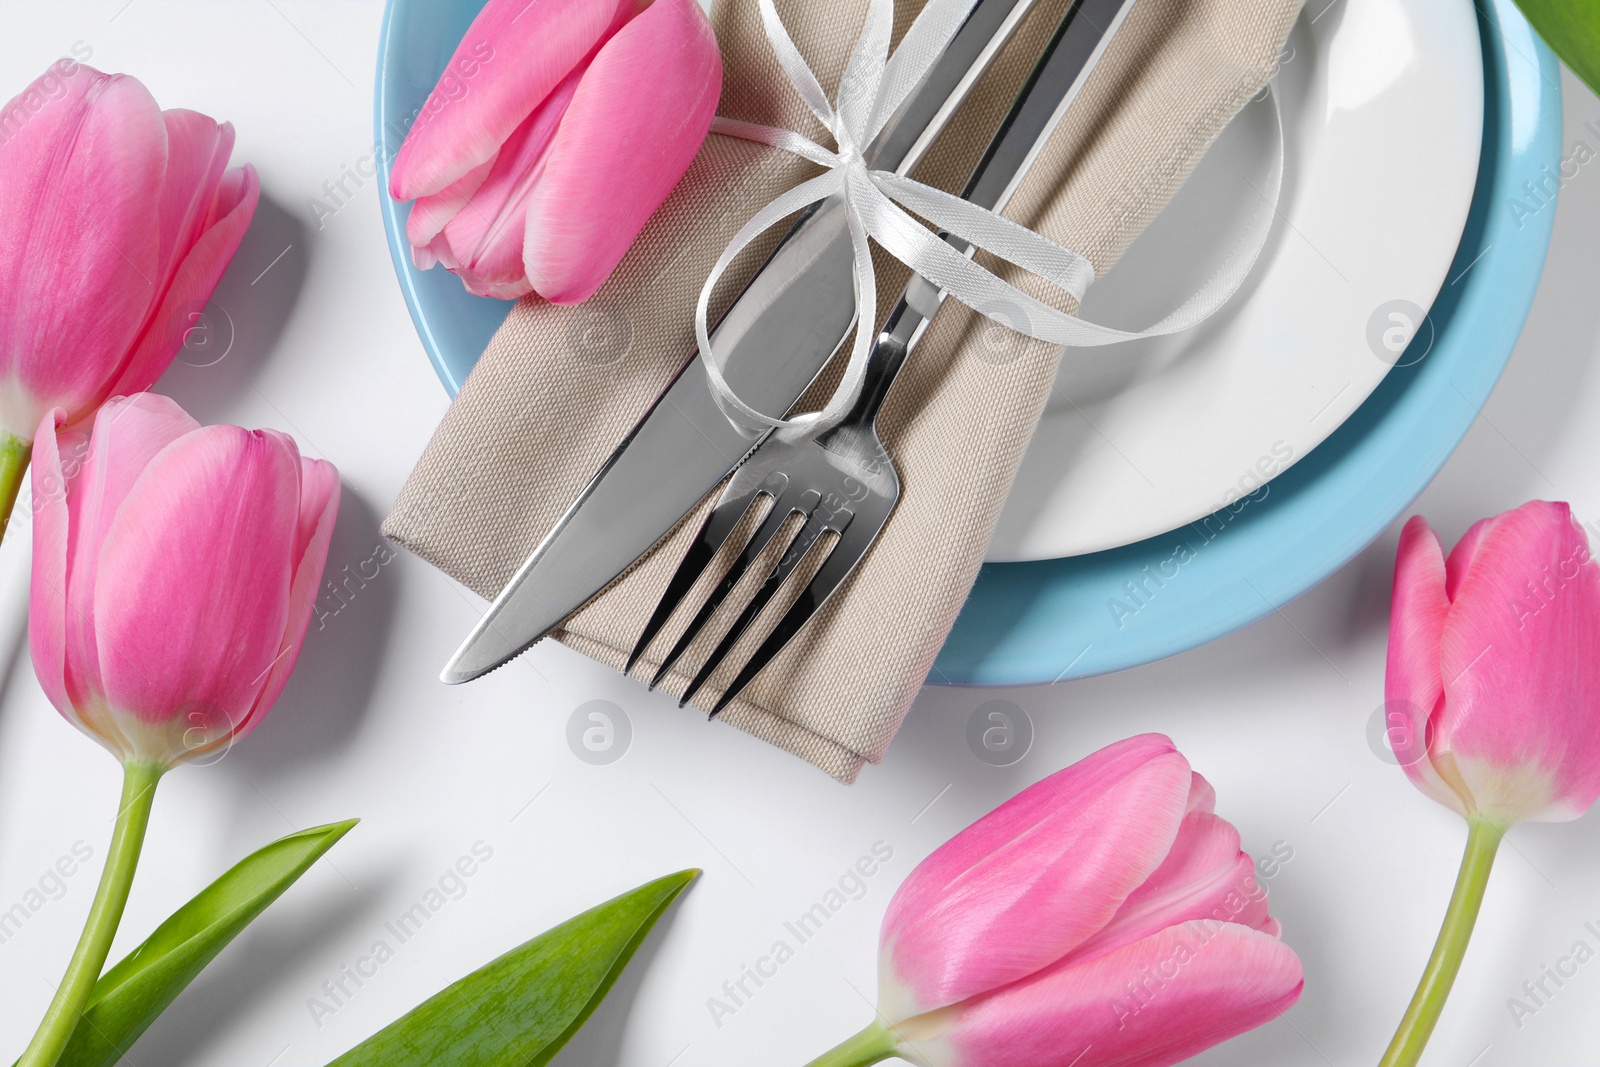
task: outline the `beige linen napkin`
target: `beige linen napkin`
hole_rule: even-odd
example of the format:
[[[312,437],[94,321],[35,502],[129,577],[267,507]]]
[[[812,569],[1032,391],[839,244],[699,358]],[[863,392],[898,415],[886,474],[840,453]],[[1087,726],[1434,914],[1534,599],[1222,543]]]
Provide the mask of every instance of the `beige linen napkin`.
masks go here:
[[[525,299],[512,310],[440,425],[384,525],[385,534],[488,598],[497,593],[695,346],[690,316],[711,264],[740,225],[776,194],[817,172],[812,164],[763,146],[714,134],[613,277],[590,303],[571,309]],[[799,755],[846,783],[882,758],[971,588],[1009,487],[1051,387],[1061,349],[1016,334],[949,300],[934,320],[882,409],[878,429],[902,477],[903,497],[877,545],[833,599],[723,714],[726,721]],[[1303,0],[1139,0],[1005,214],[1081,252],[1103,274],[1171,197],[1221,128],[1267,81]],[[945,189],[958,189],[1066,7],[1067,0],[1042,0],[913,176]],[[825,143],[826,135],[786,81],[762,32],[755,0],[719,0],[711,15],[726,60],[722,115],[794,129]],[[707,508],[709,500],[650,554],[572,617],[558,639],[619,669]],[[777,0],[786,25],[831,96],[866,12],[866,0]],[[880,321],[906,281],[908,270],[879,254]],[[776,231],[729,274],[714,317],[778,237]],[[1028,276],[1001,271],[1008,280],[1061,307],[1065,297]],[[686,624],[682,613],[651,651],[660,656]],[[691,674],[709,649],[702,639],[679,666]],[[896,19],[901,33],[921,5],[901,1]],[[725,673],[701,690],[696,703],[714,701]],[[678,693],[690,675],[679,674],[664,685]],[[735,669],[747,644],[731,656],[723,671]]]

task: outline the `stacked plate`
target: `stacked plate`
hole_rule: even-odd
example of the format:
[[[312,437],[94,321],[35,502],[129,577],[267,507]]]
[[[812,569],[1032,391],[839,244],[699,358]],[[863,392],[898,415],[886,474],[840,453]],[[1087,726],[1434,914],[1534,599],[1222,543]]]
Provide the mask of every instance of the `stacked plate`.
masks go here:
[[[1186,335],[1068,354],[977,584],[929,680],[949,684],[1029,684],[1125,668],[1188,649],[1261,617],[1329,575],[1380,533],[1422,490],[1466,431],[1507,360],[1533,298],[1554,215],[1508,210],[1523,177],[1559,160],[1560,110],[1556,61],[1508,0],[1477,7],[1454,0],[1312,0],[1282,57],[1276,84],[1287,167],[1275,234],[1244,291],[1216,318]],[[1207,155],[1177,198],[1087,297],[1085,314],[1114,325],[1141,326],[1201,286],[1259,202],[1280,134],[1272,99],[1251,103]],[[483,0],[390,0],[380,49],[376,125],[383,158],[389,158]],[[385,199],[385,223],[404,293],[431,360],[453,395],[511,305],[472,297],[445,271],[417,272],[404,241],[405,206]]]

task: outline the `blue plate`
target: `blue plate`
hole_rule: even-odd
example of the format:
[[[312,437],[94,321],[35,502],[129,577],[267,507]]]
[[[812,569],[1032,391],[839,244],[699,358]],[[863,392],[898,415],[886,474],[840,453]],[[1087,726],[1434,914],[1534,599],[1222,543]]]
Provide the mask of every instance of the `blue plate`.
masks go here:
[[[1484,142],[1474,200],[1454,264],[1415,345],[1357,411],[1314,451],[1272,482],[1260,499],[1170,533],[1110,551],[1063,559],[986,565],[929,677],[934,684],[1034,685],[1128,668],[1187,650],[1255,621],[1325,579],[1373,540],[1419,495],[1463,437],[1505,366],[1531,305],[1549,243],[1553,211],[1519,221],[1507,205],[1543,165],[1559,166],[1561,119],[1558,63],[1510,0],[1481,0],[1478,7],[1485,66]],[[384,179],[410,121],[482,4],[479,0],[389,0],[378,61],[376,123]],[[512,305],[470,296],[445,270],[416,271],[403,236],[407,206],[383,197],[384,220],[401,285],[423,343],[452,396]]]
[[[414,119],[470,25],[487,0],[390,0],[385,13],[378,56],[375,125],[382,183],[381,202],[385,230],[403,294],[426,351],[449,394],[454,397],[484,349],[513,306],[513,302],[476,297],[465,290],[455,276],[441,268],[422,272],[413,265],[404,233],[410,202],[396,202],[387,194],[393,159]]]

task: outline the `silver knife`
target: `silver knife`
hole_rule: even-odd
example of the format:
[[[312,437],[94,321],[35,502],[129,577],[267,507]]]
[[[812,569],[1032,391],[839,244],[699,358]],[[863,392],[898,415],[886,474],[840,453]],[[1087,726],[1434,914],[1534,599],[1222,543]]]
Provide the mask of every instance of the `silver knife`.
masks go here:
[[[715,403],[695,352],[512,578],[441,673],[442,681],[458,685],[496,669],[544,637],[659,541],[760,442],[736,430]],[[835,197],[808,207],[712,332],[731,385],[748,404],[776,418],[786,413],[819,374],[854,323],[850,238],[846,218]],[[918,161],[1037,0],[976,0],[965,21],[938,60],[865,154],[874,167],[906,174]]]

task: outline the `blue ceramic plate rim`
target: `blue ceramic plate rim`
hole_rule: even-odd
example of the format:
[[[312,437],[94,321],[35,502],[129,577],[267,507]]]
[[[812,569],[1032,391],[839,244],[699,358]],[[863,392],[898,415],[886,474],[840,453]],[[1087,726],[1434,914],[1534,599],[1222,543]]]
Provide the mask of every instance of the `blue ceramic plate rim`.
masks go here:
[[[1401,362],[1350,418],[1315,450],[1247,501],[1178,530],[1113,550],[1063,559],[985,565],[927,681],[961,686],[1041,684],[1125,669],[1185,651],[1239,629],[1288,603],[1336,571],[1373,540],[1419,495],[1463,437],[1502,371],[1530,309],[1549,243],[1554,211],[1520,218],[1507,207],[1523,180],[1559,162],[1561,123],[1558,62],[1509,0],[1487,0],[1477,5],[1485,63],[1484,142],[1473,205],[1447,282]],[[376,133],[384,185],[404,131],[481,4],[389,0],[377,67]],[[452,397],[512,305],[469,296],[446,271],[416,271],[403,236],[407,208],[382,195],[384,222],[402,291],[430,359]]]
[[[386,235],[403,296],[426,352],[451,398],[456,396],[471,369],[515,303],[478,297],[468,294],[453,275],[442,269],[423,271],[416,269],[404,234],[410,203],[395,201],[388,193],[392,164],[405,135],[470,24],[487,0],[444,2],[440,0],[388,0],[382,24],[376,74],[375,113],[375,141],[381,181],[380,202]],[[464,82],[465,92],[472,92],[470,80]]]

